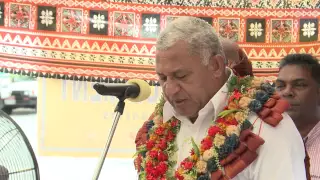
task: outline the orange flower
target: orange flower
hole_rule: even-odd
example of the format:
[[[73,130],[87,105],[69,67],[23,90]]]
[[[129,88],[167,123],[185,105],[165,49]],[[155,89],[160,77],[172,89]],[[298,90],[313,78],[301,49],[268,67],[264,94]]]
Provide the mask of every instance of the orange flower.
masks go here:
[[[225,117],[226,121],[232,121],[230,120],[234,119],[234,115],[235,114],[231,113],[229,114]]]
[[[200,148],[200,156],[202,156],[205,151],[206,150],[204,150]]]
[[[180,166],[177,170],[177,171],[180,175],[183,174],[184,174],[185,170],[181,167]]]
[[[225,131],[225,125],[221,122],[215,125],[217,126],[223,131]]]
[[[219,127],[223,130],[221,131],[226,131],[226,127],[228,127],[224,124],[221,124]]]
[[[236,103],[232,101],[232,103],[231,101],[228,105],[228,109],[231,109],[229,110],[234,109],[238,109],[238,107]]]
[[[197,154],[196,156],[195,154],[191,156],[191,160],[193,161],[197,161],[198,159]]]
[[[155,147],[150,151],[159,151],[161,150],[157,147]]]
[[[161,127],[166,128],[166,129],[170,127],[171,126],[167,123],[163,123],[162,125],[161,123]]]
[[[150,136],[150,140],[156,141],[157,139],[158,141],[158,136],[155,134],[151,134]]]

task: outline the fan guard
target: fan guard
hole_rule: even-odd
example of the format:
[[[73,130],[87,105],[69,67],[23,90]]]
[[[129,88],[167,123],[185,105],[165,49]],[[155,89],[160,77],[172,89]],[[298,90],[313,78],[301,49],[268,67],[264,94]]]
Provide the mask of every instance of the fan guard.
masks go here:
[[[16,122],[10,117],[2,111],[0,109],[0,180],[39,180],[40,178],[38,164],[33,150],[26,136],[22,130]]]

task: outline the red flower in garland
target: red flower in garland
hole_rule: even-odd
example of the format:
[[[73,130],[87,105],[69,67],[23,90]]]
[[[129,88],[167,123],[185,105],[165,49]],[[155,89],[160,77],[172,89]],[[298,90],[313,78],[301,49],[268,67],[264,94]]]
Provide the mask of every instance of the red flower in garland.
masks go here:
[[[158,156],[159,157],[157,157],[159,161],[167,161],[168,160],[168,156],[164,153],[161,151],[159,151]]]
[[[146,178],[148,180],[155,180],[157,179],[150,174],[148,174]]]
[[[233,125],[237,126],[238,124],[237,120],[234,118],[230,119],[232,120],[227,121],[226,120],[224,124],[228,126]]]
[[[150,179],[151,180],[155,179],[153,175],[154,175],[154,171],[153,164],[151,161],[148,161],[146,164],[146,168],[145,169],[147,177],[148,180]]]
[[[175,173],[175,178],[178,180],[183,180],[184,178],[177,170]]]
[[[134,165],[138,172],[142,171],[141,170],[141,166],[140,165],[142,162],[142,155],[140,154],[135,158],[134,163]]]
[[[193,148],[190,152],[190,154],[192,157],[195,153]]]
[[[242,94],[237,90],[235,90],[232,97],[237,100],[239,100],[241,98]]]
[[[165,131],[165,128],[161,126],[160,126],[156,129],[155,133],[160,136],[161,135],[163,135]]]
[[[154,150],[152,150],[149,152],[149,156],[153,158],[157,158],[158,156],[158,152]]]
[[[167,141],[164,139],[163,139],[159,142],[158,146],[161,150],[165,150],[167,147]]]
[[[226,120],[225,118],[219,118],[216,120],[216,124],[217,123],[227,126],[234,125],[238,125],[238,123],[236,119],[234,118],[231,119],[230,117],[230,120]]]
[[[212,146],[213,142],[211,141],[213,141],[211,137],[208,137],[204,138],[201,142],[201,149],[206,150],[210,149]]]
[[[229,102],[232,102],[234,99],[239,100],[242,96],[242,94],[236,89],[235,89],[231,96],[229,98]]]
[[[146,148],[149,150],[150,150],[155,146],[155,142],[151,140],[147,140],[146,144]]]
[[[219,123],[224,124],[224,123],[226,120],[225,119],[220,117],[221,118],[216,119],[216,121],[214,122]]]
[[[173,140],[175,137],[174,133],[172,131],[168,131],[166,138],[168,142],[169,140],[169,142]]]
[[[146,172],[148,172],[152,171],[153,167],[153,163],[151,161],[147,161],[146,164]]]
[[[178,124],[178,120],[175,120],[171,121],[171,127],[176,127]]]
[[[153,168],[151,172],[150,171],[150,175],[155,179],[152,180],[156,180],[158,176],[159,177],[161,175],[157,170],[156,168]]]
[[[193,168],[193,162],[189,161],[187,157],[182,163],[181,161],[181,165],[185,170],[189,170]]]
[[[161,174],[159,175],[165,174],[168,168],[167,164],[164,162],[160,162],[156,168],[157,172],[157,174]]]
[[[222,133],[222,132],[221,128],[220,128],[216,126],[211,126],[208,131],[208,135],[212,137],[213,137],[218,133]]]

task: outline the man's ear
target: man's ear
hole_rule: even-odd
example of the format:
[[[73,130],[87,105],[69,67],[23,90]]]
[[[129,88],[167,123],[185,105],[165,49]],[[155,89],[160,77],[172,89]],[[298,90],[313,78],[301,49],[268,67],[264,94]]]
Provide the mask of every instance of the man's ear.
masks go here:
[[[209,62],[208,67],[210,71],[211,71],[213,76],[212,77],[216,78],[220,77],[225,73],[226,63],[225,58],[222,56],[218,54],[219,55],[212,56],[209,60]]]

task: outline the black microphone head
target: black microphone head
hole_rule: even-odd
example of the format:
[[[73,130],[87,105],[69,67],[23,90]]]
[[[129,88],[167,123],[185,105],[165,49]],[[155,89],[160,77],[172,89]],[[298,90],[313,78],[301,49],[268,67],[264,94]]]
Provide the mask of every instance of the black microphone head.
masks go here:
[[[126,84],[114,84],[98,83],[94,84],[93,88],[95,89],[98,94],[106,96],[115,96],[121,99],[127,99],[133,102],[138,102],[142,101],[146,99],[150,96],[151,92],[150,86],[149,85],[146,81],[137,79],[131,79],[133,80],[128,80]]]

